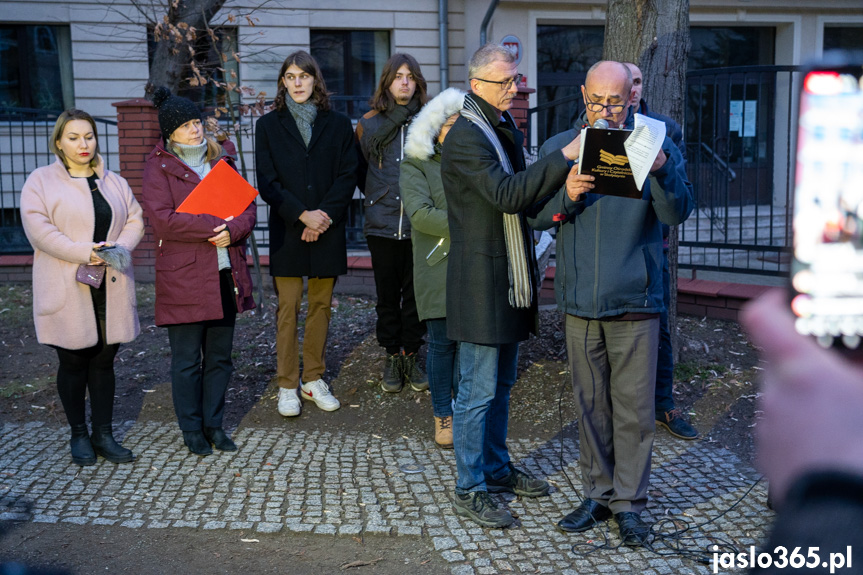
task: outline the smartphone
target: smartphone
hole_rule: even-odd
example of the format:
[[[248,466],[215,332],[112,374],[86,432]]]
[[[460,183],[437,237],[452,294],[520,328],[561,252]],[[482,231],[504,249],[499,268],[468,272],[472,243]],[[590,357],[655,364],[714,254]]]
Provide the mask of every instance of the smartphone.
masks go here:
[[[791,308],[796,317],[795,327],[799,333],[816,337],[821,345],[860,349],[863,336],[863,56],[852,62],[842,55],[831,55],[829,60],[808,69],[803,75],[800,90],[793,213],[793,254],[790,271],[792,292]]]

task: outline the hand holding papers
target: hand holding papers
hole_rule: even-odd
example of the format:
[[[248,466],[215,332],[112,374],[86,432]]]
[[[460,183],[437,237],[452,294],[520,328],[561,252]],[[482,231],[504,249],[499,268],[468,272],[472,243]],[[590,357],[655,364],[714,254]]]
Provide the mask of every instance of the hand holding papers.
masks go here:
[[[664,122],[639,114],[635,114],[635,127],[630,136],[624,144],[638,191],[640,191],[647,176],[653,168],[654,161],[659,153],[666,134],[666,126]]]
[[[581,150],[578,169],[578,174],[588,174],[594,176],[594,187],[590,192],[641,199],[644,181],[651,170],[665,136],[665,123],[635,113],[635,129],[631,131],[602,128],[585,128],[581,133]]]
[[[195,188],[177,208],[177,213],[206,214],[215,216],[227,221],[229,218],[239,216],[254,200],[258,193],[252,186],[245,181],[239,173],[225,161],[221,160],[217,164]]]

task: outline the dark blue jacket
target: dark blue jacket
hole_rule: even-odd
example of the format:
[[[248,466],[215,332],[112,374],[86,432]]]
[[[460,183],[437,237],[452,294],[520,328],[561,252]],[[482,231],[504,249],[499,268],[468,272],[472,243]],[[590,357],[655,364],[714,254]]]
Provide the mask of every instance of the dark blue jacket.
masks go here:
[[[668,159],[665,165],[650,175],[660,184],[651,188],[651,177],[645,181],[642,200],[587,193],[577,202],[571,202],[563,187],[547,200],[536,205],[531,212],[530,223],[538,230],[560,225],[557,237],[555,289],[558,307],[567,314],[594,319],[608,318],[627,313],[658,313],[664,310],[662,276],[662,235],[661,224],[676,225],[686,220],[694,206],[692,187],[686,176],[685,163],[679,150],[670,139],[666,138],[662,147]],[[540,150],[540,157],[562,148],[576,136],[581,129],[573,129],[548,139]],[[585,121],[583,117],[576,125],[581,126]]]

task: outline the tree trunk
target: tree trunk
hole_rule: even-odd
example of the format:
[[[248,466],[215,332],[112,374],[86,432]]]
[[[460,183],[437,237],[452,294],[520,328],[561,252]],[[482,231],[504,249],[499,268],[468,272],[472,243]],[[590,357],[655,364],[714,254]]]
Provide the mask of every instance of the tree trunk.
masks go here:
[[[687,60],[690,48],[689,27],[689,0],[608,0],[603,57],[607,60],[625,61],[634,63],[641,69],[644,79],[643,97],[653,111],[668,115],[683,126]],[[671,280],[671,305],[669,311],[669,329],[672,341],[674,361],[678,360],[679,350],[677,338],[677,265],[678,229],[673,225],[669,235],[669,261]]]
[[[196,35],[206,34],[207,24],[222,7],[226,0],[178,0],[180,1],[166,3],[166,19],[158,24],[161,28],[161,40],[157,41],[150,68],[149,82],[153,87],[166,86],[176,95],[182,81],[189,76],[189,66],[194,58],[192,49]]]

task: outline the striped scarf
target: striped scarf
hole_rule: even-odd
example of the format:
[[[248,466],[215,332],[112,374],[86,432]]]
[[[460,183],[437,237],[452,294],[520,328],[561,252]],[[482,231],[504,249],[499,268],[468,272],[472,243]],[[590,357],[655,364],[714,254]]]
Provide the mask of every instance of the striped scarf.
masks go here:
[[[507,252],[509,285],[509,304],[515,308],[527,308],[531,306],[533,295],[533,287],[530,277],[530,273],[520,213],[509,214],[503,213],[503,219],[505,240]],[[471,95],[465,97],[461,115],[479,127],[495,149],[502,167],[507,174],[513,175],[514,171],[510,161],[493,127]]]

